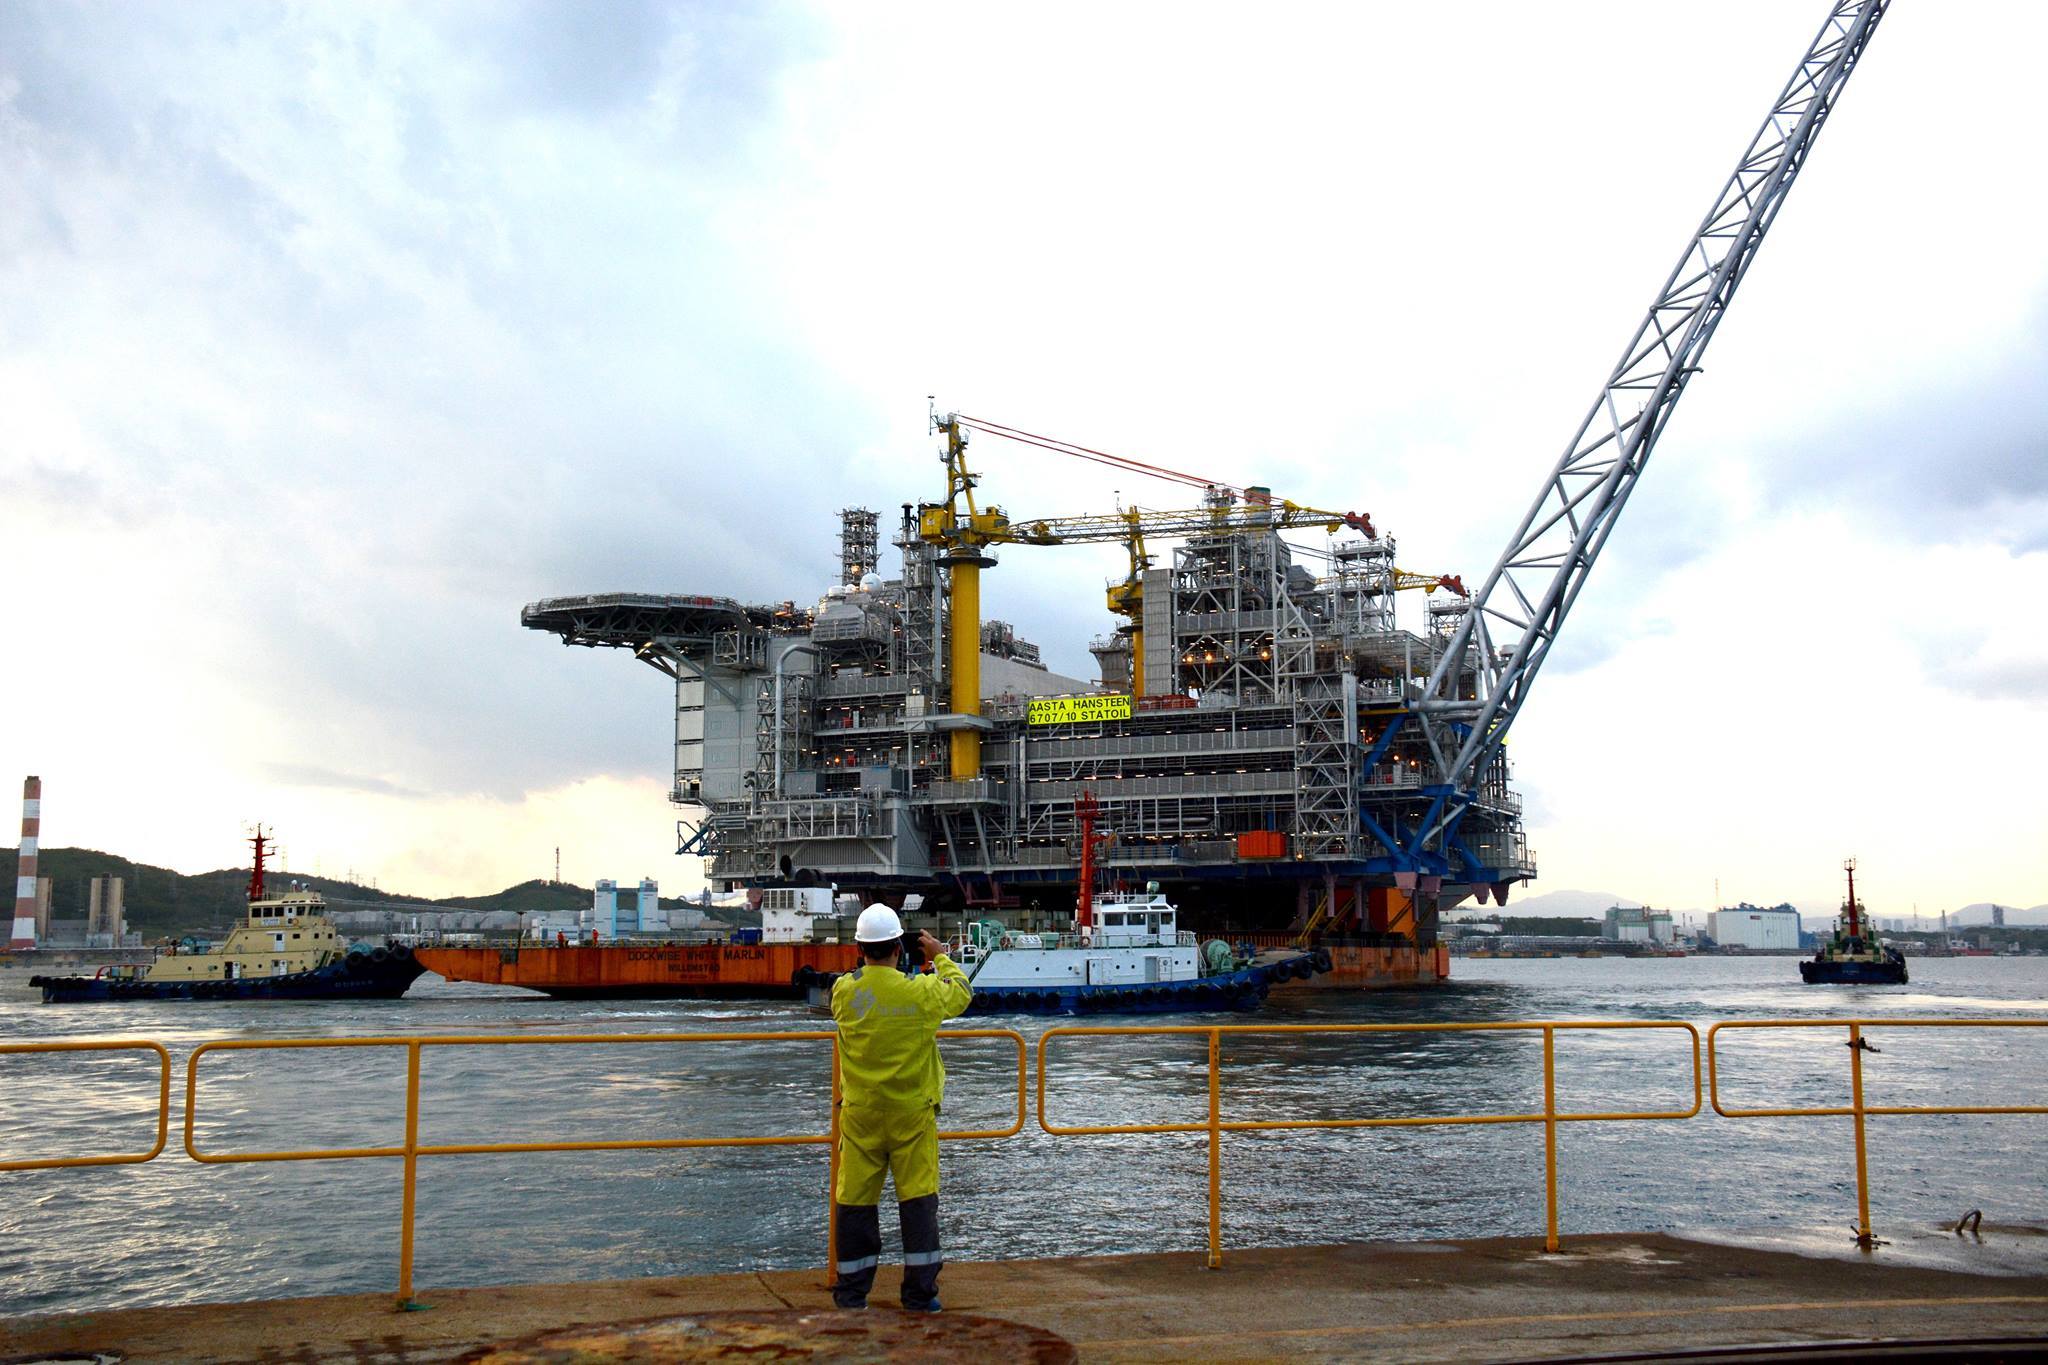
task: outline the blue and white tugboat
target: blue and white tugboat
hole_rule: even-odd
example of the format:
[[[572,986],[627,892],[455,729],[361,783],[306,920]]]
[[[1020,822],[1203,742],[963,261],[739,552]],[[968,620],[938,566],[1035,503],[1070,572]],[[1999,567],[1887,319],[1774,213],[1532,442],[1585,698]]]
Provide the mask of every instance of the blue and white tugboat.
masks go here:
[[[1329,970],[1328,954],[1316,950],[1241,960],[1223,939],[1199,944],[1195,934],[1177,929],[1177,910],[1152,882],[1144,893],[1081,898],[1072,932],[1053,934],[1015,933],[993,920],[971,923],[957,952],[974,992],[969,1013],[1052,1012],[1061,1013],[1250,1010],[1260,1007],[1273,983]]]
[[[264,863],[268,837],[259,829],[252,839],[255,851],[246,915],[222,944],[199,951],[166,951],[145,967],[105,967],[92,977],[33,976],[29,984],[42,990],[44,1003],[70,1003],[276,999],[303,1000],[397,998],[425,971],[408,947],[391,943],[366,949],[349,946],[326,915],[324,899],[315,891],[295,889],[276,896],[265,895]]]
[[[1176,910],[1153,881],[1142,894],[1094,895],[1095,801],[1085,792],[1078,803],[1082,848],[1076,915],[1069,933],[1020,934],[991,919],[968,924],[955,951],[974,988],[969,1013],[1049,1012],[1054,1013],[1249,1010],[1259,1008],[1273,984],[1331,970],[1326,949],[1240,956],[1222,939],[1200,944],[1195,934],[1178,929]]]
[[[1801,978],[1808,984],[1905,984],[1908,978],[1905,957],[1896,949],[1885,946],[1867,932],[1854,887],[1855,858],[1849,858],[1844,864],[1848,879],[1848,895],[1832,938],[1811,959],[1800,962]]]

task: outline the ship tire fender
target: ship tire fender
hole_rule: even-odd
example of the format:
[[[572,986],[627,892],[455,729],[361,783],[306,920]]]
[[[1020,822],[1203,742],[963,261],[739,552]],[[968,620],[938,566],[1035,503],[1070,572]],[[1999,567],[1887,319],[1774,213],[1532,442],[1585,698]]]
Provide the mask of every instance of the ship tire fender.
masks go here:
[[[368,958],[371,963],[380,965],[390,959],[391,953],[385,948],[380,946],[370,950]]]
[[[807,989],[816,983],[818,974],[810,964],[799,965],[791,974],[791,985],[798,989]]]
[[[410,961],[414,955],[412,948],[404,944],[394,945],[391,951],[391,959],[398,962]]]
[[[1315,956],[1316,969],[1320,972],[1327,973],[1333,970],[1333,957],[1327,948],[1317,948]]]

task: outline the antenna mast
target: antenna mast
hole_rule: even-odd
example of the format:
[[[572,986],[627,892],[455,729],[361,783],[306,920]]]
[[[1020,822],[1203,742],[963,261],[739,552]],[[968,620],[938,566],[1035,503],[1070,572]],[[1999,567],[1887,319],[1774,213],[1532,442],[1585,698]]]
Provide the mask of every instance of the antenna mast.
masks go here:
[[[247,899],[252,903],[264,899],[265,857],[270,840],[259,823],[250,837],[254,852],[252,874],[247,890]]]
[[[1084,790],[1075,806],[1080,825],[1081,841],[1079,880],[1075,921],[1077,932],[1093,927],[1093,887],[1095,871],[1094,857],[1096,841],[1094,826],[1098,805],[1091,791]]]
[[[1854,885],[1854,873],[1858,864],[1854,856],[1844,860],[1844,866],[1848,882],[1848,899],[1845,908],[1848,934],[1851,939],[1858,939],[1862,938],[1860,908],[1857,902]]]

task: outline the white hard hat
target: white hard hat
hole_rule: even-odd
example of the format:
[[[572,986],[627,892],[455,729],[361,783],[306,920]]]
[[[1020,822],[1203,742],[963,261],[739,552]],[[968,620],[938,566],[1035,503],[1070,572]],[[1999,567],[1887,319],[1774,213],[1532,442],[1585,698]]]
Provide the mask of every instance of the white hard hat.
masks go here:
[[[862,911],[857,920],[855,939],[861,943],[881,943],[902,937],[903,927],[896,912],[883,904],[872,904]]]

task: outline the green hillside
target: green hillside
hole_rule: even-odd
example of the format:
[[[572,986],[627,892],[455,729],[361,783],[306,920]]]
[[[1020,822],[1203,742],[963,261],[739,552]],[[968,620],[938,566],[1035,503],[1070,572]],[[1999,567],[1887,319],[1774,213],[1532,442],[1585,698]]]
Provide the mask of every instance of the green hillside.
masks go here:
[[[147,939],[227,926],[242,916],[249,873],[248,869],[225,869],[188,875],[92,849],[44,849],[38,871],[52,882],[52,915],[60,919],[83,919],[87,912],[90,879],[99,875],[125,878],[124,903],[128,926]],[[292,873],[289,879],[351,909],[381,904],[482,910],[578,910],[591,905],[592,889],[535,879],[488,895],[450,897],[437,900],[396,894],[341,880]],[[0,881],[13,886],[19,859],[16,849],[0,849]],[[673,906],[683,903],[664,896],[663,904]],[[273,891],[285,883],[272,880]],[[631,893],[621,888],[622,902]]]
[[[1598,920],[1563,916],[1502,916],[1497,919],[1505,935],[1581,937],[1598,937],[1602,932],[1602,922]]]

